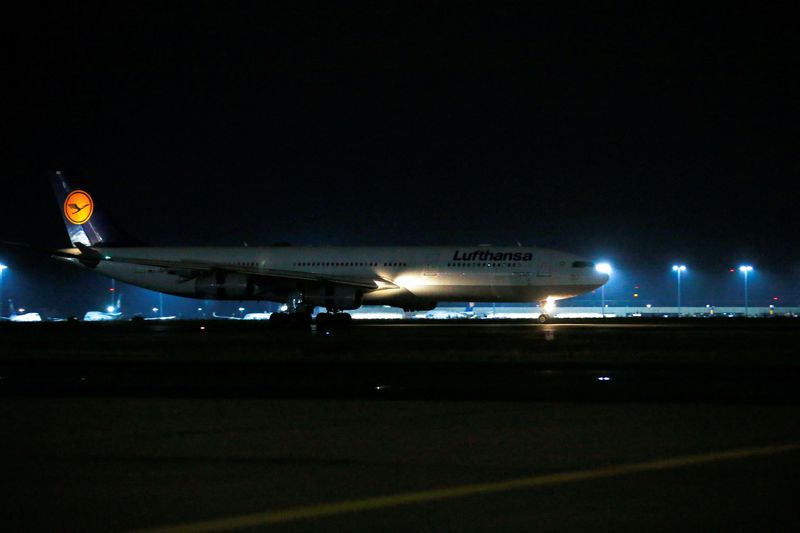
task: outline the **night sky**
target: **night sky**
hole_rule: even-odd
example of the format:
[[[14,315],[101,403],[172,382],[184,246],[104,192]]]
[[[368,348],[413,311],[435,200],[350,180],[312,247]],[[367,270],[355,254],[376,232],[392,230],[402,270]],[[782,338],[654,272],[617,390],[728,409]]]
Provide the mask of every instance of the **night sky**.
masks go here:
[[[791,16],[779,10],[664,6],[629,10],[598,7],[550,12],[512,7],[467,7],[432,2],[414,10],[401,3],[339,9],[294,3],[292,8],[259,10],[199,3],[181,7],[142,3],[63,7],[19,14],[6,20],[4,128],[12,139],[2,171],[6,194],[2,239],[66,247],[66,235],[46,179],[48,172],[60,168],[79,179],[130,233],[151,244],[380,244],[517,243],[562,249],[613,262],[621,276],[609,292],[623,300],[636,284],[653,303],[673,304],[673,262],[686,262],[695,281],[686,285],[688,303],[738,299],[741,279],[727,270],[746,261],[754,265],[755,303],[764,305],[774,294],[800,304],[799,126],[797,37]],[[107,281],[42,259],[0,251],[0,257],[15,268],[5,290],[38,306],[69,310],[96,305],[88,294]]]

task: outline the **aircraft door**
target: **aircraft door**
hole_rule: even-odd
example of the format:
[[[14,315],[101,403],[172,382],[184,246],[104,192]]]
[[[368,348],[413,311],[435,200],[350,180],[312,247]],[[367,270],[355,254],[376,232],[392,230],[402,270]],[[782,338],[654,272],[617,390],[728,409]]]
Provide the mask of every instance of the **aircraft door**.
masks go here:
[[[552,254],[547,253],[542,255],[537,258],[537,277],[550,277],[552,273]]]
[[[432,253],[427,255],[426,255],[424,268],[423,272],[423,276],[430,277],[437,277],[439,274],[438,259],[439,261],[439,253]]]

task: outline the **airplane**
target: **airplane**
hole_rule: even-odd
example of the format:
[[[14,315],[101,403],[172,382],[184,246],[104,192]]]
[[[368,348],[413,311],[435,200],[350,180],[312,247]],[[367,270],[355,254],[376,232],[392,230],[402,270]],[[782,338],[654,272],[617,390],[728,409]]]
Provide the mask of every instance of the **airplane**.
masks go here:
[[[91,322],[108,321],[123,320],[123,314],[118,312],[94,311],[89,311],[84,314],[83,321]]]
[[[481,245],[433,246],[322,246],[164,247],[149,246],[125,233],[85,190],[73,188],[62,172],[55,172],[50,179],[73,247],[48,251],[53,258],[147,289],[190,298],[217,300],[256,300],[278,302],[286,305],[287,311],[272,313],[268,319],[274,324],[309,323],[315,306],[326,308],[326,312],[317,314],[318,323],[347,322],[352,317],[344,312],[365,305],[388,305],[402,308],[407,312],[432,310],[441,301],[498,302],[538,302],[543,309],[538,321],[547,322],[557,300],[573,297],[600,287],[609,280],[608,274],[597,270],[593,262],[572,253],[534,247]]]

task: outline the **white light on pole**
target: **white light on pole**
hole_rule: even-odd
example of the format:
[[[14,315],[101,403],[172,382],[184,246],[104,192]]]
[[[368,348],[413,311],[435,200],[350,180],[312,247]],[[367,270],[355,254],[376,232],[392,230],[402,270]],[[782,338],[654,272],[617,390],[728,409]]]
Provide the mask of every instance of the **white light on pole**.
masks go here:
[[[687,267],[684,265],[673,265],[672,270],[677,273],[677,297],[678,315],[680,316],[682,315],[681,292],[681,274],[687,270]]]
[[[5,264],[0,264],[0,316],[4,315],[3,314],[3,310],[5,306],[3,302],[3,272],[8,268]]]
[[[608,275],[610,277],[613,271],[612,266],[608,263],[600,263],[595,266],[595,270],[600,273]],[[604,318],[605,314],[605,283],[601,287],[601,314]]]
[[[752,271],[753,267],[749,265],[743,265],[739,267],[739,271],[744,274],[744,290],[745,312],[745,317],[747,317],[749,313],[748,290],[748,273]]]

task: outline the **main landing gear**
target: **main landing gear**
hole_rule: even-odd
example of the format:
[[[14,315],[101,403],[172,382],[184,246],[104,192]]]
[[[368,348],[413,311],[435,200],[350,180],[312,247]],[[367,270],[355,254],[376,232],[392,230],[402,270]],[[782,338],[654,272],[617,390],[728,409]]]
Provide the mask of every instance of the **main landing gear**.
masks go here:
[[[312,321],[310,313],[302,312],[287,313],[275,312],[270,315],[269,320],[270,325],[274,327],[285,328],[306,328],[310,326]]]
[[[300,328],[304,329],[309,327],[313,321],[311,315],[314,308],[307,305],[303,302],[303,295],[299,292],[292,292],[288,297],[286,305],[288,312],[276,312],[270,315],[269,319],[271,327],[286,329]]]
[[[323,328],[347,326],[351,324],[352,318],[350,314],[346,313],[332,313],[327,312],[323,313],[319,313],[316,317],[316,323],[318,328]]]

